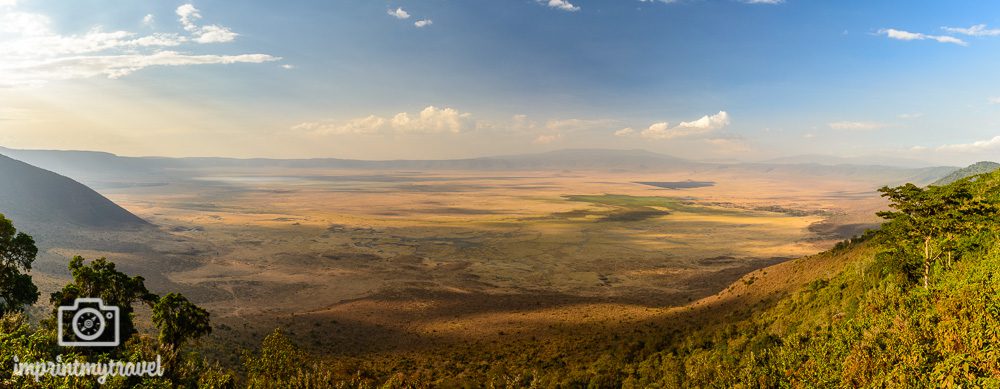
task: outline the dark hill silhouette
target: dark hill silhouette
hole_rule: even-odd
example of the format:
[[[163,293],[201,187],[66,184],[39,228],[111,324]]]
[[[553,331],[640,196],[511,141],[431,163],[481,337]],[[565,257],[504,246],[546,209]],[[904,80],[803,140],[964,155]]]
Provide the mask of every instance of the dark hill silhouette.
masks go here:
[[[63,227],[78,227],[108,229],[134,228],[150,225],[146,222],[84,185],[64,176],[0,155],[0,201],[0,211],[20,226],[41,226],[47,229]]]

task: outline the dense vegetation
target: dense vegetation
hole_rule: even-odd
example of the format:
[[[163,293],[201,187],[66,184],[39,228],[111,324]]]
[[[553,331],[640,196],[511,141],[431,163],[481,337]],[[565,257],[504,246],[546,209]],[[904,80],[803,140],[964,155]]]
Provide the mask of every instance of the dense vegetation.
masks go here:
[[[814,280],[799,292],[738,322],[722,324],[698,332],[638,363],[630,382],[638,385],[742,387],[794,386],[799,387],[924,387],[928,386],[993,387],[1000,385],[1000,321],[1000,225],[994,221],[1000,200],[1000,171],[959,180],[947,186],[922,188],[911,185],[882,189],[883,195],[891,200],[893,211],[880,213],[887,221],[880,230],[867,236],[866,242],[841,245],[835,250],[850,251],[866,245],[878,254],[853,258],[855,262],[835,278]]]
[[[95,295],[125,306],[145,303],[160,334],[156,338],[132,333],[124,346],[106,353],[64,352],[62,358],[145,360],[162,354],[170,367],[165,378],[108,381],[110,386],[261,387],[406,387],[444,386],[575,387],[999,387],[1000,379],[1000,225],[993,220],[1000,209],[1000,171],[962,179],[945,186],[882,188],[881,192],[891,203],[892,210],[879,214],[887,220],[881,229],[840,244],[825,255],[844,261],[843,270],[831,277],[815,279],[789,295],[727,314],[725,320],[709,321],[684,332],[664,330],[634,334],[610,334],[582,353],[517,349],[519,342],[444,356],[349,364],[319,360],[303,351],[278,330],[266,338],[258,351],[244,354],[242,366],[224,368],[205,362],[189,342],[209,332],[208,313],[174,293],[159,298],[146,291],[140,277],[127,277],[103,259],[87,263],[80,257],[70,263],[74,281],[50,297],[54,305],[78,295]],[[0,258],[2,262],[0,297],[5,302],[0,327],[0,364],[10,367],[13,358],[52,359],[62,351],[55,345],[52,319],[31,326],[19,307],[32,303],[38,295],[28,276],[34,245],[24,234],[17,234],[5,219],[0,219]],[[10,376],[9,368],[0,371],[3,385],[90,387],[96,385],[92,379],[49,380],[36,383],[30,378]]]

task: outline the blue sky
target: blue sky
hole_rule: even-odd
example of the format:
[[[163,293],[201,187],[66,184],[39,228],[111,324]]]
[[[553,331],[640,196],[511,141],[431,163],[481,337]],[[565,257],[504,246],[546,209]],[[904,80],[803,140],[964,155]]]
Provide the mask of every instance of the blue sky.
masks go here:
[[[749,3],[735,0],[619,1],[552,0],[458,1],[84,1],[0,0],[0,97],[0,144],[12,147],[104,150],[127,155],[190,155],[376,158],[448,158],[586,147],[639,148],[691,158],[754,160],[808,153],[850,156],[881,154],[953,164],[995,158],[1000,146],[1000,4],[978,1],[786,1]]]

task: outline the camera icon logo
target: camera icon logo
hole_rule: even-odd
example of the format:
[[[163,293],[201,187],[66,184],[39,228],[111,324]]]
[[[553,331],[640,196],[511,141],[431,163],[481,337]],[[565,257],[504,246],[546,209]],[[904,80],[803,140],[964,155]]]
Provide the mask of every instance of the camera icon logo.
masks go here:
[[[120,344],[119,308],[116,306],[104,305],[103,300],[99,298],[76,298],[72,306],[59,306],[57,320],[59,337],[58,346],[95,347],[114,347]]]

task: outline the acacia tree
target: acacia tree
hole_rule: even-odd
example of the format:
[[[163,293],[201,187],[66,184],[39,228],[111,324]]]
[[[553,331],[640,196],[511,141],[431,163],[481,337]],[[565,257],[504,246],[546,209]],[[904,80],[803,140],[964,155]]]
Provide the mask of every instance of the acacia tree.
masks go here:
[[[37,288],[33,283],[31,276],[25,273],[29,272],[37,254],[37,248],[32,237],[16,230],[11,221],[0,213],[0,316],[8,312],[22,309],[26,305],[35,303],[39,295]]]
[[[879,212],[878,215],[895,223],[897,228],[889,228],[885,230],[895,232],[893,238],[905,241],[922,249],[923,271],[923,287],[928,290],[931,264],[946,253],[950,263],[956,243],[959,237],[982,226],[982,218],[995,210],[994,205],[974,195],[972,189],[972,180],[965,179],[947,186],[922,188],[910,183],[897,187],[884,187],[878,190],[890,201],[890,207],[896,210]]]

